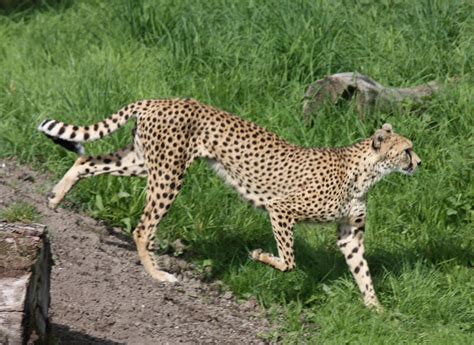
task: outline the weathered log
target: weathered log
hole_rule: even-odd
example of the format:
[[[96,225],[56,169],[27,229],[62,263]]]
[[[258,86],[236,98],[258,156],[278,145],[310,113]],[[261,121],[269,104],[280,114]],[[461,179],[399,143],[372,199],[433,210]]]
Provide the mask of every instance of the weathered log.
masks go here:
[[[47,237],[45,226],[38,224],[24,224],[0,222],[0,344],[31,344],[37,340],[45,339],[48,326],[48,311],[50,296],[50,274],[52,262],[49,243]]]
[[[310,85],[307,90],[304,97],[303,112],[304,119],[306,123],[310,123],[313,115],[317,113],[320,108],[327,101],[335,103],[342,99],[349,100],[355,98],[358,112],[362,118],[368,113],[376,109],[386,113],[390,113],[405,106],[409,109],[413,109],[422,105],[434,94],[440,91],[441,87],[437,82],[433,82],[409,88],[404,88],[386,87],[374,80],[364,75],[353,72],[346,72],[327,76],[323,79],[318,80]]]

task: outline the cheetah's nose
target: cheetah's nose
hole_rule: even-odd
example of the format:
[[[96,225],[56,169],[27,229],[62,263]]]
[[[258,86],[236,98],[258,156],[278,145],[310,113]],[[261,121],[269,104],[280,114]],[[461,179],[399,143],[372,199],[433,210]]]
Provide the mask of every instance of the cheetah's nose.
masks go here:
[[[422,163],[421,159],[417,156],[415,158],[415,162],[418,167],[420,167]]]
[[[413,158],[413,162],[414,162],[416,167],[420,167],[422,163],[421,159],[415,154]]]

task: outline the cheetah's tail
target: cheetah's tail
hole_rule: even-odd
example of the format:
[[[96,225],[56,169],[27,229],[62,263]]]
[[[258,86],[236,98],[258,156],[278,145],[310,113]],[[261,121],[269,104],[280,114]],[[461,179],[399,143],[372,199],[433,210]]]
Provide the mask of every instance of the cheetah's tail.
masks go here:
[[[56,143],[67,149],[82,155],[84,154],[84,148],[81,143],[96,140],[108,135],[109,135],[125,125],[130,119],[136,117],[139,112],[133,104],[123,108],[116,113],[107,118],[102,121],[90,126],[77,126],[71,125],[58,121],[49,119],[45,120],[38,126],[38,130],[42,132]]]

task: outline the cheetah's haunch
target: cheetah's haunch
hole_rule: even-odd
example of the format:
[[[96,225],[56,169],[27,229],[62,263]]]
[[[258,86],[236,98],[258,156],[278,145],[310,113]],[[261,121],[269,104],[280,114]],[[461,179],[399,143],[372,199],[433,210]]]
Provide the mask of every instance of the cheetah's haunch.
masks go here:
[[[147,100],[130,104],[108,118],[94,125],[84,127],[69,125],[53,120],[44,120],[38,129],[63,146],[80,153],[83,149],[80,143],[98,139],[114,132],[132,118],[136,119],[133,144],[110,155],[93,157],[81,156],[53,189],[49,196],[49,206],[55,208],[79,179],[106,173],[121,176],[147,176],[147,203],[139,224],[133,234],[141,262],[151,276],[161,281],[175,282],[176,277],[159,269],[153,255],[155,229],[167,212],[181,188],[185,171],[196,158],[205,158],[216,171],[246,199],[268,210],[278,248],[278,257],[255,249],[251,254],[252,258],[282,271],[288,271],[295,267],[293,248],[293,226],[302,219],[321,223],[334,222],[338,224],[338,244],[361,291],[366,305],[378,308],[379,304],[373,288],[368,266],[364,256],[364,227],[366,218],[368,189],[386,175],[395,171],[411,175],[422,162],[413,150],[411,141],[395,133],[387,123],[370,138],[346,148],[304,148],[288,143],[269,131],[243,119],[193,100]]]

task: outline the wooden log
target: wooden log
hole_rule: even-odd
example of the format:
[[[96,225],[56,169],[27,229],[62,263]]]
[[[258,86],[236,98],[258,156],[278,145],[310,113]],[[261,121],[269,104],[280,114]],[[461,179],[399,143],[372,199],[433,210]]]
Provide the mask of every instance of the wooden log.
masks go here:
[[[361,118],[375,109],[386,113],[390,113],[402,107],[412,109],[422,106],[434,94],[440,91],[441,85],[436,82],[432,82],[425,84],[409,88],[386,87],[374,80],[364,75],[353,72],[345,72],[327,76],[311,84],[308,88],[304,97],[303,112],[304,119],[307,124],[311,123],[312,116],[318,112],[325,102],[337,103],[341,100],[349,100],[354,98],[356,101],[357,109]]]
[[[50,275],[52,262],[49,243],[47,237],[45,226],[38,224],[24,224],[0,222],[0,344],[31,344],[38,340],[45,340],[48,327],[48,312],[50,296]]]

